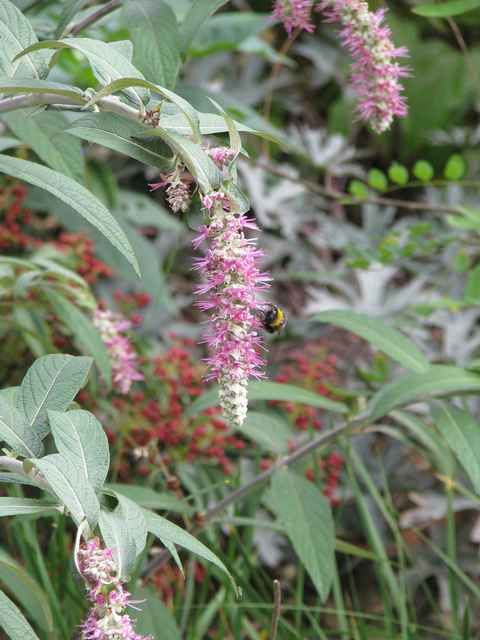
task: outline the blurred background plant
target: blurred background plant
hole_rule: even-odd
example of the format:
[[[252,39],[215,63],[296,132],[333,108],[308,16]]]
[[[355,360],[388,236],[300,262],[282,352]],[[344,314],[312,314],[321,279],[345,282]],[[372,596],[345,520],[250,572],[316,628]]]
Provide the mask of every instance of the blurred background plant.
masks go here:
[[[285,535],[279,501],[270,488],[257,488],[204,525],[201,515],[234,490],[337,423],[334,415],[297,391],[296,399],[256,399],[252,384],[252,406],[242,431],[228,430],[214,401],[204,402],[202,319],[194,304],[198,276],[191,270],[193,233],[183,216],[170,213],[162,188],[150,195],[148,184],[158,180],[158,170],[109,148],[107,143],[79,146],[92,135],[74,124],[78,113],[35,110],[2,114],[0,148],[16,156],[52,163],[52,152],[69,160],[82,149],[83,161],[69,166],[113,213],[131,242],[143,271],[140,283],[129,264],[96,229],[48,192],[2,177],[0,199],[1,387],[17,385],[35,358],[53,352],[93,355],[97,368],[78,398],[106,427],[112,453],[111,486],[145,507],[157,509],[188,528],[196,526],[202,540],[225,562],[244,592],[239,602],[218,567],[185,557],[185,582],[172,563],[160,565],[132,595],[149,598],[138,614],[138,632],[169,640],[213,638],[267,638],[272,610],[272,578],[281,580],[283,596],[279,635],[286,640],[332,638],[480,638],[479,521],[478,477],[469,472],[441,415],[446,406],[422,403],[396,409],[360,434],[345,435],[301,460],[295,468],[330,500],[336,531],[333,589],[326,602]],[[284,57],[278,53],[287,40],[283,25],[269,23],[270,2],[227,3],[202,26],[180,68],[163,70],[165,82],[201,112],[214,113],[209,94],[240,123],[259,130],[266,128],[288,143],[288,151],[254,136],[242,135],[243,151],[238,160],[239,184],[250,200],[273,281],[268,297],[289,316],[284,334],[268,338],[268,380],[296,386],[333,402],[344,403],[353,417],[363,410],[369,399],[405,368],[344,321],[322,321],[320,313],[341,310],[365,314],[405,333],[433,363],[479,368],[480,232],[478,125],[480,55],[478,10],[444,18],[415,9],[417,2],[389,3],[387,18],[395,44],[408,46],[413,77],[404,79],[409,115],[379,137],[352,119],[353,91],[348,83],[348,57],[335,38],[335,27],[312,13],[315,32],[295,34]],[[67,571],[73,537],[60,516],[35,520],[10,519],[0,526],[2,557],[0,580],[7,587],[13,564],[27,568],[32,578],[31,591],[21,604],[45,638],[67,638],[66,629],[79,622],[83,605]],[[118,314],[131,325],[123,331],[133,350],[139,379],[124,393],[114,386],[111,361],[93,317],[98,308]],[[141,65],[141,38],[133,22],[135,1],[128,0],[81,32],[122,49],[130,37],[144,77],[156,82],[158,69]],[[35,28],[39,39],[52,39],[62,20],[79,24],[98,8],[81,2],[67,21],[62,2],[16,3]],[[48,78],[86,89],[97,84],[90,67],[77,50],[64,50]],[[68,623],[52,631],[44,617],[44,593]],[[478,424],[478,399],[471,395],[450,405]],[[180,24],[192,8],[192,2],[167,2]],[[225,143],[221,135],[209,137],[212,146]],[[75,135],[56,134],[70,124]]]

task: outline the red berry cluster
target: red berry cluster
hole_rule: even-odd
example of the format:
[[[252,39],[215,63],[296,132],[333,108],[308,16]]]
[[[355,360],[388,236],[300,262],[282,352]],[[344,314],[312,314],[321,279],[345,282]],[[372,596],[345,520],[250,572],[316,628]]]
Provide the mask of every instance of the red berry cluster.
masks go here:
[[[59,239],[55,241],[52,241],[52,245],[62,252],[67,253],[73,257],[73,266],[80,276],[82,276],[87,283],[95,283],[100,276],[109,277],[112,273],[112,269],[95,257],[94,252],[94,240],[86,237],[83,233],[69,233],[65,232],[60,234]]]
[[[338,485],[338,480],[343,464],[343,458],[338,452],[333,452],[326,458],[320,461],[321,476],[324,481],[324,488],[323,492],[326,497],[328,497],[332,505],[336,505],[340,503],[340,498],[334,496],[335,489]],[[311,481],[315,481],[315,469],[309,469],[305,474],[307,479]]]
[[[23,187],[15,184],[10,184],[2,189],[0,196],[0,249],[1,253],[16,254],[20,248],[23,252],[27,249],[32,249],[35,245],[35,240],[29,234],[25,233],[25,229],[32,225],[34,215],[31,210],[21,208],[28,191]]]
[[[275,378],[277,382],[292,384],[311,391],[328,398],[335,399],[335,394],[332,388],[338,384],[339,378],[336,370],[337,358],[334,354],[327,355],[316,347],[311,349],[307,346],[307,353],[297,351],[292,354],[292,362],[283,366]],[[321,430],[323,426],[319,416],[322,410],[308,405],[301,405],[291,402],[276,401],[275,404],[281,404],[290,415],[292,420],[299,430],[306,430],[310,428]]]
[[[164,564],[152,577],[152,582],[160,598],[166,600],[169,604],[173,605],[172,599],[175,595],[184,591],[185,587],[185,580],[179,568],[170,564]],[[206,571],[197,561],[193,561],[194,565],[194,578],[196,583],[202,584],[206,577]],[[189,562],[184,562],[184,571],[187,572],[189,566]]]
[[[151,296],[147,293],[141,292],[125,293],[120,290],[116,290],[114,293],[115,300],[119,303],[119,307],[124,316],[128,316],[129,320],[135,325],[139,325],[143,320],[142,316],[136,312],[137,309],[146,307],[151,300]]]
[[[158,470],[158,454],[167,466],[186,460],[192,461],[197,460],[218,466],[228,475],[232,472],[230,455],[242,450],[247,443],[228,433],[225,423],[217,417],[220,409],[212,407],[190,418],[182,419],[185,408],[205,390],[203,378],[204,366],[192,353],[193,340],[187,339],[181,340],[173,333],[174,344],[161,356],[157,356],[143,365],[142,372],[151,385],[145,392],[114,399],[113,404],[119,410],[115,420],[117,425],[124,434],[124,445],[119,452],[118,473],[126,479],[135,473],[147,475]],[[117,440],[119,436],[110,439]]]

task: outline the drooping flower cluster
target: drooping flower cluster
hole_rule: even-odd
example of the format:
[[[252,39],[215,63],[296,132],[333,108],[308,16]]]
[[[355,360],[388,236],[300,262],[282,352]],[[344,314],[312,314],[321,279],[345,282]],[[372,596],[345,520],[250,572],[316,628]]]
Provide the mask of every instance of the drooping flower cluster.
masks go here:
[[[220,192],[213,192],[204,197],[203,203],[211,219],[210,225],[199,227],[200,236],[193,241],[196,249],[203,240],[208,240],[209,245],[204,258],[197,259],[195,267],[207,279],[207,283],[198,286],[197,294],[209,294],[208,299],[198,302],[197,306],[203,311],[212,312],[210,319],[210,332],[203,336],[209,345],[213,355],[205,360],[210,368],[207,379],[217,378],[224,419],[230,426],[241,427],[247,412],[247,385],[250,374],[260,379],[264,374],[259,368],[264,364],[255,348],[261,345],[261,338],[257,332],[261,325],[258,317],[251,314],[251,310],[260,310],[263,305],[257,301],[256,293],[268,288],[268,275],[259,271],[258,264],[264,259],[264,252],[254,248],[255,240],[245,238],[244,229],[258,229],[254,222],[242,214],[232,212],[227,196]]]
[[[181,211],[185,213],[189,210],[191,203],[191,195],[189,191],[190,182],[181,176],[186,167],[182,164],[178,163],[173,172],[166,175],[160,174],[162,181],[158,183],[149,184],[152,191],[162,187],[167,187],[166,191],[167,195],[167,200],[174,213]]]
[[[129,603],[128,598],[131,594],[123,589],[123,584],[114,576],[116,568],[112,555],[113,550],[107,547],[101,548],[99,538],[94,538],[79,547],[76,559],[78,569],[85,581],[88,591],[88,599],[93,602],[86,620],[82,626],[84,640],[151,640],[152,636],[144,637],[136,633],[133,627],[133,621],[128,614],[122,614]]]
[[[314,8],[323,12],[326,22],[340,21],[343,26],[340,36],[356,61],[351,66],[353,72],[352,83],[359,98],[357,119],[370,120],[374,131],[379,134],[390,128],[394,116],[405,117],[407,113],[406,99],[399,94],[402,88],[397,78],[410,76],[409,69],[392,61],[396,57],[408,57],[408,50],[404,46],[395,48],[390,38],[391,32],[388,26],[380,27],[387,9],[380,9],[375,13],[369,11],[367,3],[356,0],[324,0]]]
[[[114,388],[119,392],[123,394],[128,393],[134,380],[144,380],[143,375],[136,370],[138,363],[137,355],[131,343],[129,336],[122,333],[132,326],[132,323],[124,318],[121,314],[117,314],[110,311],[103,311],[97,307],[94,313],[94,325],[98,330],[107,348],[112,369],[112,377]]]
[[[290,37],[293,29],[299,27],[311,33],[316,29],[310,20],[310,16],[313,0],[276,0],[273,5],[273,9],[268,21],[279,20],[283,23],[289,37]]]

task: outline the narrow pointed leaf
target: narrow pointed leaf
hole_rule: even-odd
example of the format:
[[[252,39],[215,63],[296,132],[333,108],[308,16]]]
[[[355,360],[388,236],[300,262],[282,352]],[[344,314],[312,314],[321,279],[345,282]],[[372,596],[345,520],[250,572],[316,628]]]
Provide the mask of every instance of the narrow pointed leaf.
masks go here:
[[[425,17],[447,17],[462,14],[472,10],[480,8],[480,0],[453,0],[448,2],[444,2],[438,5],[431,5],[415,7],[411,9],[412,12]]]
[[[76,14],[81,9],[87,4],[89,0],[66,0],[63,4],[61,13],[58,19],[57,26],[55,32],[55,37],[60,38],[69,24]]]
[[[381,351],[410,370],[417,372],[425,371],[431,366],[422,352],[407,338],[397,330],[374,318],[350,311],[336,310],[334,311],[326,311],[312,316],[311,321],[315,322],[330,323],[343,328],[361,337],[376,347]]]
[[[52,432],[58,452],[76,464],[82,471],[94,489],[97,494],[103,486],[109,469],[110,457],[107,437],[100,422],[89,411],[81,410],[75,410],[64,412],[49,410],[47,413]]]
[[[198,32],[203,24],[222,6],[226,4],[227,0],[196,0],[190,7],[182,24],[180,32],[180,49],[183,61],[185,59],[189,49]]]
[[[0,626],[6,633],[11,640],[39,640],[39,639],[26,619],[16,605],[6,596],[4,592],[0,590]]]
[[[25,93],[48,94],[52,94],[71,98],[81,104],[86,104],[88,100],[83,97],[83,92],[76,87],[54,82],[31,78],[21,77],[0,77],[0,93]]]
[[[33,162],[17,158],[0,155],[0,171],[46,190],[54,195],[77,211],[94,226],[121,252],[134,268],[139,276],[138,263],[127,237],[115,219],[104,205],[87,189],[73,180],[57,172]]]
[[[113,556],[120,581],[128,581],[135,564],[136,552],[136,544],[128,523],[126,519],[120,514],[110,512],[101,508],[99,523],[102,538],[107,546],[113,550]]]
[[[298,556],[305,566],[313,582],[322,601],[326,601],[333,578],[334,565],[335,530],[330,506],[320,490],[315,485],[304,478],[287,471],[282,471],[274,475],[272,482],[272,489],[275,507],[285,527],[286,532]]]
[[[22,515],[32,514],[36,513],[57,511],[62,507],[57,503],[50,500],[9,497],[0,497],[0,517]]]
[[[24,378],[15,400],[16,408],[23,411],[29,423],[35,430],[39,438],[43,439],[51,428],[47,425],[46,414],[47,409],[62,411],[68,407],[84,384],[92,364],[92,359],[87,357],[74,357],[70,355],[58,354],[51,354],[38,359],[30,368]]]
[[[38,460],[32,460],[33,464],[42,472],[57,498],[66,506],[77,526],[86,518],[91,529],[95,528],[98,522],[100,513],[100,505],[93,488],[87,479],[82,469],[74,461],[59,454],[52,454]]]

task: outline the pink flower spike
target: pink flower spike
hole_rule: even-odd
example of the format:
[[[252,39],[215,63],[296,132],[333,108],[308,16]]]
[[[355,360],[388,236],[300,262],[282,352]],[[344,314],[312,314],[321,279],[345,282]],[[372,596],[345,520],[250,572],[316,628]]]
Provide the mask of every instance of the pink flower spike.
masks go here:
[[[293,29],[299,27],[310,33],[314,31],[315,27],[310,20],[310,16],[313,0],[276,0],[273,4],[273,10],[267,21],[273,21],[280,20],[283,24],[287,32],[289,39]]]
[[[410,77],[409,68],[400,66],[392,60],[397,57],[408,57],[408,51],[405,45],[396,49],[390,39],[390,30],[388,26],[381,27],[387,9],[380,9],[375,13],[368,11],[368,3],[358,0],[325,0],[316,5],[315,9],[323,12],[325,22],[340,21],[344,28],[338,33],[340,38],[356,60],[351,66],[353,73],[351,82],[358,97],[358,104],[356,109],[359,113],[356,119],[371,120],[372,129],[378,134],[390,128],[394,116],[405,117],[408,110],[405,97],[399,95],[403,88],[398,82],[398,77]]]
[[[263,304],[257,301],[257,292],[267,290],[270,277],[265,273],[261,273],[257,265],[263,260],[264,251],[254,249],[255,241],[245,239],[244,228],[257,229],[256,225],[242,214],[232,212],[229,201],[223,193],[213,192],[204,197],[203,203],[210,213],[211,222],[209,227],[200,227],[201,239],[207,239],[210,243],[204,258],[197,259],[194,267],[207,279],[207,283],[198,285],[196,293],[209,295],[207,300],[198,301],[197,306],[203,311],[212,311],[209,320],[209,332],[203,336],[211,351],[211,356],[205,360],[210,369],[205,378],[218,380],[222,410],[227,424],[237,428],[242,426],[247,411],[247,385],[250,374],[260,379],[264,375],[261,369],[263,362],[257,351],[262,345],[262,338],[258,333],[261,328],[259,317],[251,314],[251,310],[259,310]],[[196,238],[193,246],[198,247],[200,241]]]

